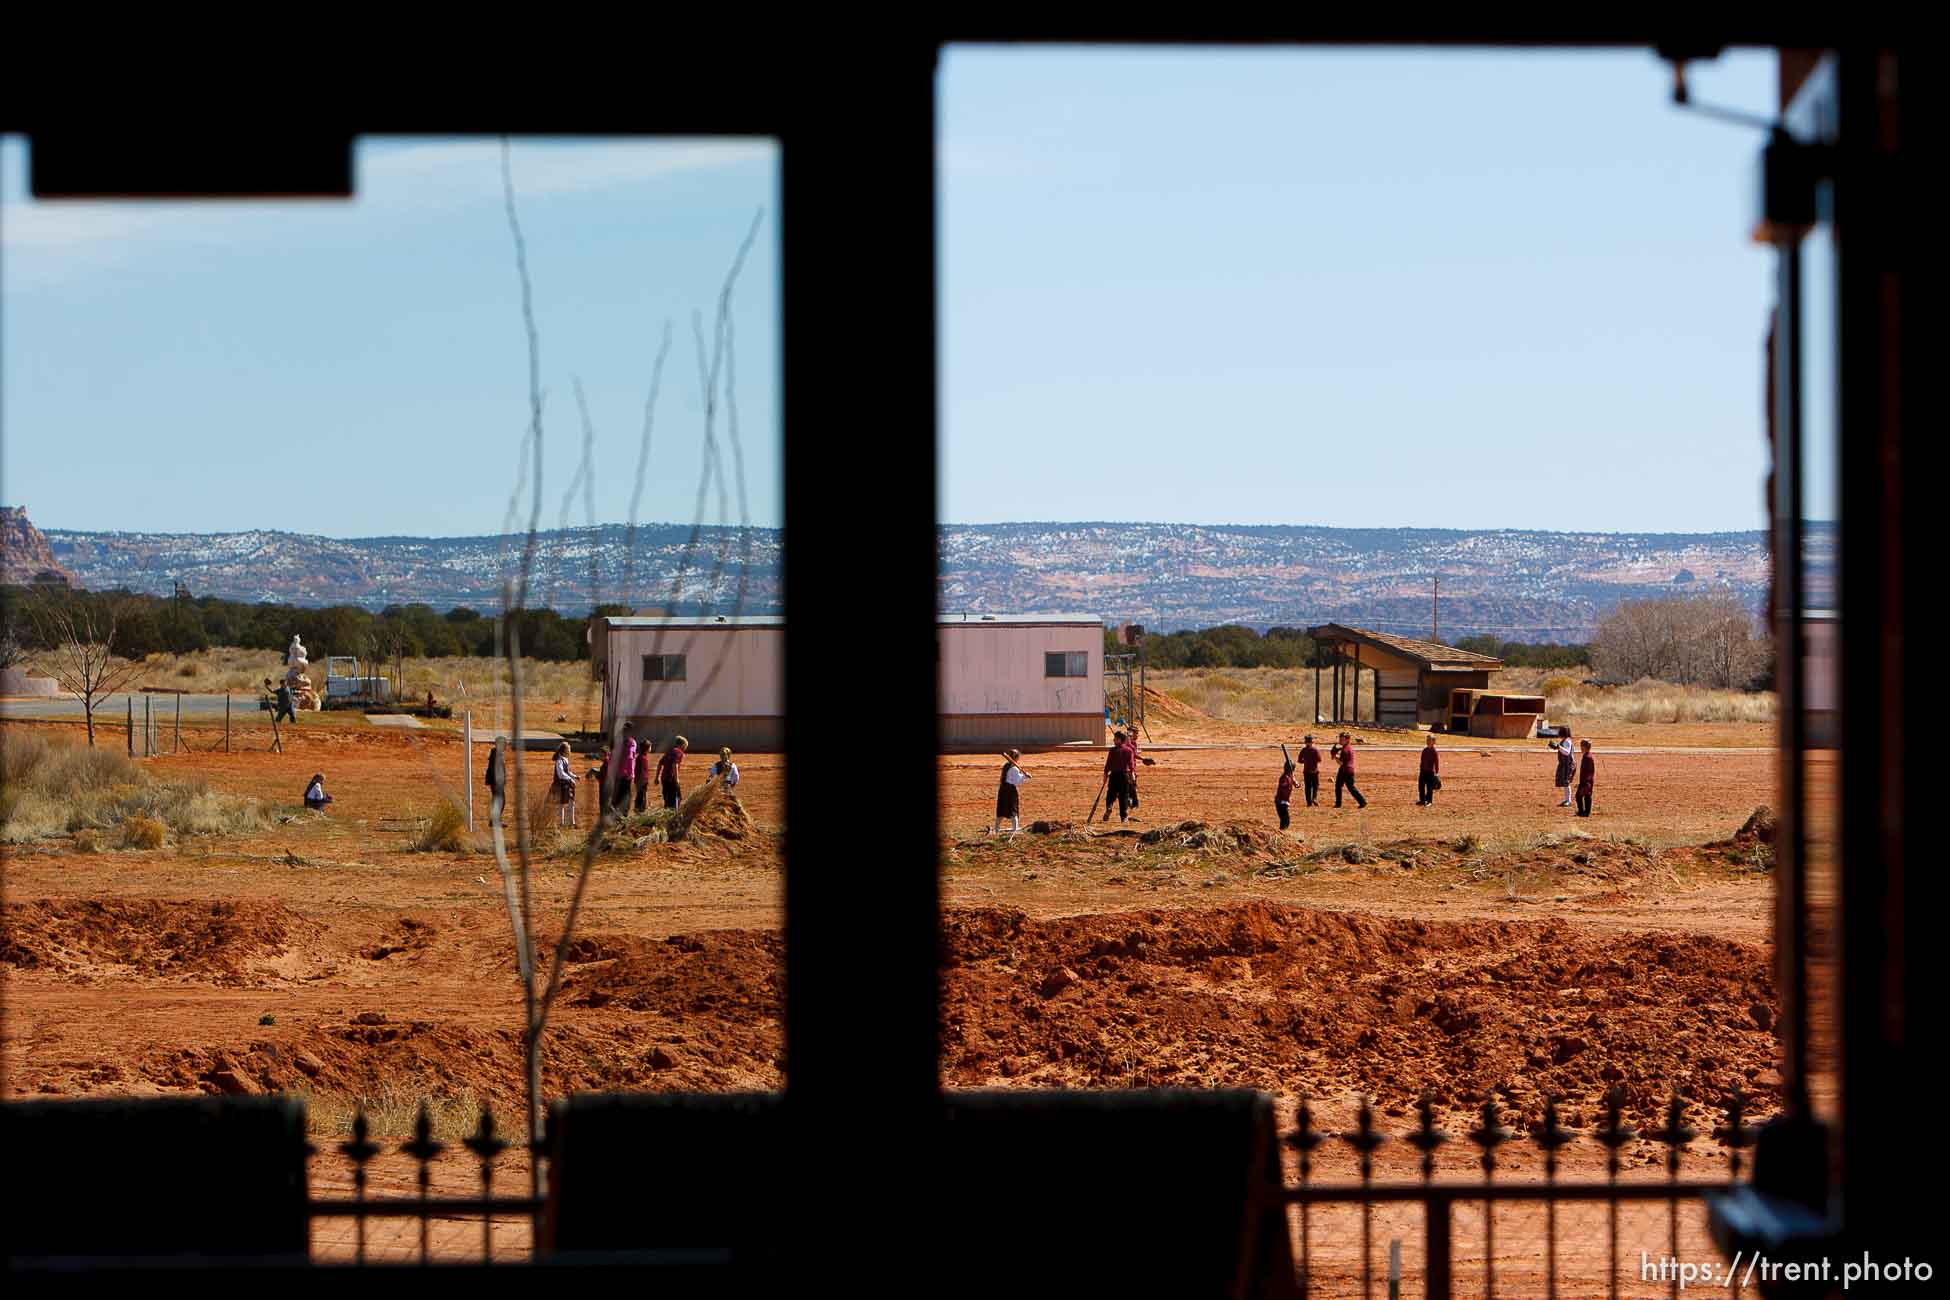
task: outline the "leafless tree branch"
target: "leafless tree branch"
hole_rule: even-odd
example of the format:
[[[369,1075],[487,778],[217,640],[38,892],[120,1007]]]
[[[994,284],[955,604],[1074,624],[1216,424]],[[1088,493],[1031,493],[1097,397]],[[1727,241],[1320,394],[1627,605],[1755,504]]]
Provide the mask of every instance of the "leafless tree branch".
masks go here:
[[[73,695],[82,703],[89,746],[95,743],[94,713],[101,702],[128,685],[141,671],[140,661],[116,660],[111,649],[127,603],[113,596],[97,601],[80,592],[57,602],[43,592],[31,595],[28,610],[39,641],[48,648],[45,666],[62,691]]]

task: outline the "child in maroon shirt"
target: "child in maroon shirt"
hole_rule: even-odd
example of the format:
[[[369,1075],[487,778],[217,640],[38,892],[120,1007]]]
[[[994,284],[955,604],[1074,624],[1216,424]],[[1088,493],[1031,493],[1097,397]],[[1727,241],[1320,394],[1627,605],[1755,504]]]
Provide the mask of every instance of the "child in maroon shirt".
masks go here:
[[[1439,758],[1434,735],[1428,737],[1420,758],[1420,773],[1418,781],[1418,806],[1432,805],[1435,791],[1439,786]]]
[[[671,744],[660,757],[657,769],[665,809],[675,809],[679,804],[681,793],[679,772],[688,743],[687,739],[681,735],[674,738]]]
[[[1120,821],[1128,819],[1131,796],[1131,776],[1136,762],[1125,733],[1119,731],[1115,735],[1113,744],[1107,756],[1105,766],[1106,779],[1104,820],[1108,821],[1112,805],[1117,805]]]
[[[1591,753],[1591,742],[1587,739],[1580,741],[1582,753],[1580,764],[1576,795],[1578,816],[1588,817],[1591,813],[1593,789],[1595,781],[1595,763]]]
[[[1289,760],[1284,765],[1282,774],[1276,786],[1275,805],[1281,830],[1287,830],[1290,824],[1290,798],[1295,786],[1294,775],[1295,765]]]
[[[1319,770],[1322,760],[1320,752],[1313,743],[1313,737],[1309,734],[1304,737],[1303,745],[1298,754],[1298,760],[1302,770],[1304,797],[1307,806],[1316,806],[1319,792]]]
[[[1339,764],[1335,787],[1336,807],[1342,806],[1342,790],[1352,794],[1360,808],[1365,809],[1366,800],[1355,784],[1355,763],[1354,748],[1350,733],[1343,732],[1331,751]]]
[[[639,814],[645,811],[647,792],[653,773],[651,741],[647,736],[645,741],[638,747],[634,773],[635,792],[634,801],[634,811]]]

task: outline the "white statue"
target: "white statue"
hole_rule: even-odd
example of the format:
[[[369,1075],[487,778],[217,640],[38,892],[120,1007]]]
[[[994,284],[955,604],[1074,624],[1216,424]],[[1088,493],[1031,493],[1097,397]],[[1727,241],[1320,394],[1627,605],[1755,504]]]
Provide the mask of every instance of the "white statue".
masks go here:
[[[287,650],[287,666],[291,668],[297,668],[301,670],[307,666],[308,660],[307,652],[298,635],[295,634]]]

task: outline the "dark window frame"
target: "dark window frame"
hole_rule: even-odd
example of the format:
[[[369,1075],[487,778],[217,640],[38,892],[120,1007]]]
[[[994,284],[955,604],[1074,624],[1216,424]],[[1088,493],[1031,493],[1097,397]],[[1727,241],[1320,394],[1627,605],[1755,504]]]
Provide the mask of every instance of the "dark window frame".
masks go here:
[[[1653,18],[1466,19],[1380,26],[1374,19],[1311,14],[1297,20],[1180,24],[1031,22],[947,32],[892,27],[810,72],[799,48],[743,53],[736,95],[712,61],[677,62],[628,83],[578,76],[577,93],[521,115],[552,134],[765,136],[779,142],[781,333],[783,501],[787,527],[786,747],[812,759],[860,727],[858,694],[834,688],[828,647],[858,635],[858,517],[832,507],[836,468],[822,427],[859,403],[859,339],[874,339],[877,407],[907,432],[900,455],[877,465],[873,534],[877,660],[872,744],[881,754],[909,755],[939,741],[934,674],[912,640],[936,619],[937,376],[935,80],[939,50],[947,41],[1083,41],[1252,47],[1441,45],[1645,48],[1684,34]],[[1914,277],[1896,217],[1902,187],[1861,187],[1845,195],[1864,255],[1843,265],[1838,301],[1843,423],[1854,432],[1842,452],[1841,580],[1853,604],[1843,631],[1843,739],[1848,750],[1888,758],[1889,775],[1868,761],[1844,768],[1845,940],[1843,1019],[1846,1112],[1867,1119],[1886,1098],[1871,1080],[1907,1081],[1908,1044],[1932,1041],[1942,1013],[1917,985],[1907,1033],[1880,1012],[1887,993],[1920,980],[1919,944],[1894,948],[1877,927],[1906,882],[1905,916],[1934,916],[1935,875],[1903,873],[1904,812],[1924,803],[1926,726],[1901,731],[1907,606],[1921,607],[1930,565],[1895,565],[1901,554],[1925,555],[1930,475],[1890,472],[1929,421],[1899,413],[1924,395],[1894,294]],[[883,1240],[925,1230],[927,1145],[914,1121],[936,1114],[939,884],[934,870],[877,872],[872,943],[863,943],[858,894],[831,881],[858,866],[857,844],[821,831],[858,794],[855,762],[796,763],[786,787],[786,820],[797,828],[785,877],[787,1102],[820,1115],[782,1165],[808,1241],[873,1216]],[[235,113],[222,87],[171,100],[154,73],[153,96],[140,75],[119,76],[168,148],[128,147],[71,187],[102,192],[305,194],[320,185],[313,173],[234,175],[277,143],[265,129],[255,149],[212,144],[199,112]],[[505,86],[490,80],[433,95],[405,79],[378,77],[356,104],[317,95],[305,100],[328,132],[448,130],[506,121]],[[937,849],[936,764],[899,761],[876,765],[877,858],[933,862]],[[1898,1142],[1883,1161],[1869,1141],[1843,1142],[1839,1206],[1860,1225],[1882,1207],[1919,1204]],[[1844,155],[1859,165],[1875,151],[1879,48],[1846,46],[1843,59]],[[60,102],[56,70],[16,69],[15,102]],[[841,1158],[869,1198],[815,1194]],[[1743,34],[1682,24],[1702,57]],[[58,143],[30,130],[33,185]],[[1787,25],[1779,18],[1741,29],[1760,43]],[[881,998],[872,1017],[858,1014],[862,986]],[[860,267],[873,267],[877,292],[858,293]],[[870,124],[876,148],[860,148],[861,124]],[[333,163],[324,190],[350,169]],[[71,155],[97,142],[68,140]]]
[[[1044,678],[1049,679],[1087,679],[1089,675],[1089,652],[1085,650],[1044,651]],[[1060,671],[1051,671],[1052,666],[1060,667]]]
[[[642,681],[646,682],[683,682],[687,680],[687,653],[666,653],[662,654],[645,654],[641,656]],[[673,662],[678,666],[675,675],[670,674],[670,667]],[[653,662],[657,664],[658,670],[654,675],[650,669]]]

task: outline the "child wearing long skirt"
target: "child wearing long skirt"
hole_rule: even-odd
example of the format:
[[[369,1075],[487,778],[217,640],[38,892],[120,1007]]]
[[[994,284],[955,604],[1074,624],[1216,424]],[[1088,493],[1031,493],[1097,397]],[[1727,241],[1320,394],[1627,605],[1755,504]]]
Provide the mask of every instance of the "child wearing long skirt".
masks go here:
[[[996,802],[995,821],[990,833],[1000,833],[1004,817],[1010,821],[1010,833],[1020,832],[1020,785],[1030,778],[1019,765],[1020,751],[1012,748],[1004,752],[1005,762],[1001,771]]]
[[[560,742],[554,752],[552,791],[558,803],[558,825],[572,827],[576,826],[576,778],[570,767],[569,760],[570,749],[567,742]]]
[[[1568,731],[1553,748],[1556,754],[1556,767],[1554,775],[1554,786],[1561,791],[1561,798],[1557,806],[1571,806],[1575,761],[1572,741]]]

